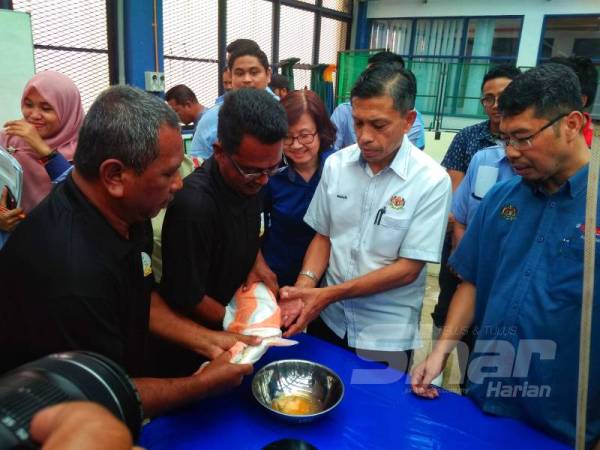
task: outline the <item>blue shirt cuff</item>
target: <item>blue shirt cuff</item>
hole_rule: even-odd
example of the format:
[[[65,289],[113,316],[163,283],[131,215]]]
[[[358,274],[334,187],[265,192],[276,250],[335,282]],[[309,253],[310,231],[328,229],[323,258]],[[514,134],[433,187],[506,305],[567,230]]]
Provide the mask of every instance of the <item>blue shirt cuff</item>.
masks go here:
[[[57,154],[44,165],[44,167],[52,181],[56,180],[59,177],[64,173],[71,168],[71,165],[61,153],[57,152]]]

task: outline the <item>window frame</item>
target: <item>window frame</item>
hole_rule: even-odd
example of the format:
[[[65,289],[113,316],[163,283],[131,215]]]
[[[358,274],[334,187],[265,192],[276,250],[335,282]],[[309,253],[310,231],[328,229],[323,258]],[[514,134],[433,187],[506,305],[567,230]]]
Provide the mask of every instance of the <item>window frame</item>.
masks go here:
[[[388,21],[395,20],[408,20],[412,22],[411,26],[410,49],[408,54],[400,54],[403,58],[416,59],[457,59],[457,62],[484,60],[495,61],[501,62],[514,60],[515,64],[518,57],[518,50],[521,44],[524,19],[525,15],[492,15],[488,16],[478,15],[472,16],[432,16],[410,17],[397,17],[375,18],[369,19],[369,31],[372,31],[373,22],[380,20],[384,20]],[[521,25],[517,42],[517,54],[511,57],[507,56],[493,57],[495,56],[465,56],[464,53],[466,46],[468,34],[468,25],[470,19],[521,19]],[[416,30],[416,24],[418,20],[441,20],[439,19],[450,20],[462,19],[463,23],[463,27],[460,45],[460,54],[455,56],[451,55],[415,55],[414,50]]]

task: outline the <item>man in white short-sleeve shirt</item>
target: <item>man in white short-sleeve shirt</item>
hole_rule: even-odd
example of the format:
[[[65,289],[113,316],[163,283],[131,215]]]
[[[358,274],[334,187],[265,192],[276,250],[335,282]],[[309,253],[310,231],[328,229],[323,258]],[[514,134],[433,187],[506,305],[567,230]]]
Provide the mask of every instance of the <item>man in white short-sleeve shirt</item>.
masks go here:
[[[330,156],[325,165],[319,185],[304,219],[317,232],[304,257],[303,268],[294,287],[283,288],[281,293],[283,321],[287,337],[302,330],[317,318],[308,330],[333,342],[351,349],[405,354],[409,359],[411,350],[419,346],[418,329],[425,288],[425,262],[439,262],[451,198],[451,185],[449,177],[441,166],[413,145],[406,136],[415,118],[414,104],[415,96],[414,82],[401,68],[386,65],[369,68],[361,75],[351,93],[357,143]],[[318,281],[325,276],[320,288],[316,288]]]

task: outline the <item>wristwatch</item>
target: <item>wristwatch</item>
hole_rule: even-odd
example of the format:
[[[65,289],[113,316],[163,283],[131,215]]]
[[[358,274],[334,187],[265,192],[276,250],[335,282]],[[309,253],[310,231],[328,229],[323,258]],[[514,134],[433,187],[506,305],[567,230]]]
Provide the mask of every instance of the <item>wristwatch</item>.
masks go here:
[[[300,273],[299,271],[299,275],[302,275],[312,279],[313,281],[318,282],[318,279],[315,273],[309,270],[302,270]]]

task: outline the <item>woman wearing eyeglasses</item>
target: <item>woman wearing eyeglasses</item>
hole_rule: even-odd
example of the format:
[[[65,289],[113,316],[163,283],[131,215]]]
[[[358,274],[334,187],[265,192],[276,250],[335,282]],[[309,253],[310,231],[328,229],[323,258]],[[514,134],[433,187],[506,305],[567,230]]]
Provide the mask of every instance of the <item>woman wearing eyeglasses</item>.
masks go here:
[[[297,90],[287,95],[281,102],[286,112],[289,126],[287,137],[283,141],[283,150],[289,166],[276,176],[271,177],[265,191],[266,232],[262,247],[263,256],[277,277],[280,286],[294,285],[300,271],[305,252],[314,235],[314,230],[304,223],[303,218],[318,185],[325,160],[333,151],[332,146],[335,140],[336,128],[330,120],[323,102],[312,90]]]

